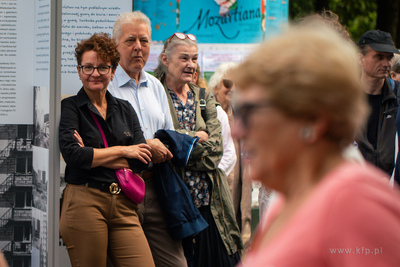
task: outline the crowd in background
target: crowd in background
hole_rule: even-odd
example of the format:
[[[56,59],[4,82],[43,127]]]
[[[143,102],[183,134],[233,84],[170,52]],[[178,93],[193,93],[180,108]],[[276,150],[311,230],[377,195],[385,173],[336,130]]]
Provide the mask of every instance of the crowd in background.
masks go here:
[[[68,250],[72,266],[106,266],[108,259],[115,266],[253,266],[392,266],[398,266],[400,242],[400,198],[396,182],[400,176],[399,142],[400,118],[397,114],[400,100],[400,58],[389,33],[376,30],[368,31],[361,38],[357,48],[335,14],[328,12],[307,17],[287,32],[263,44],[241,64],[229,62],[220,65],[208,83],[202,77],[198,64],[198,49],[196,35],[174,32],[165,42],[154,76],[143,70],[149,56],[151,40],[151,22],[142,12],[121,13],[114,25],[112,37],[102,33],[80,42],[75,49],[77,68],[82,87],[76,95],[63,100],[60,127],[60,149],[66,164],[66,182],[60,220],[60,232]],[[208,226],[203,230],[188,232],[199,226],[186,217],[175,220],[163,201],[175,198],[161,184],[172,184],[175,176],[184,182],[183,190],[191,197],[190,204]],[[141,175],[146,185],[143,203],[133,203],[118,186],[115,169],[127,168]],[[255,234],[251,235],[251,208],[252,180],[261,182],[259,202],[262,218]],[[160,138],[160,130],[171,135],[176,144],[185,140],[194,145],[182,160],[180,150]],[[171,172],[159,171],[167,165],[171,167]],[[338,253],[343,249],[353,250],[345,254]],[[178,199],[176,209],[181,209]]]

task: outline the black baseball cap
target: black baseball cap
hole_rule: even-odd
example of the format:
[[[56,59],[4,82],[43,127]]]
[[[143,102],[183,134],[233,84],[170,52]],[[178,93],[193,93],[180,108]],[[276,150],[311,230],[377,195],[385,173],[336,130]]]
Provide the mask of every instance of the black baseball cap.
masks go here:
[[[395,47],[394,43],[390,34],[390,33],[378,30],[369,30],[361,36],[358,43],[359,47],[361,45],[367,44],[374,50],[380,52],[384,52],[395,53],[400,54],[399,50]]]

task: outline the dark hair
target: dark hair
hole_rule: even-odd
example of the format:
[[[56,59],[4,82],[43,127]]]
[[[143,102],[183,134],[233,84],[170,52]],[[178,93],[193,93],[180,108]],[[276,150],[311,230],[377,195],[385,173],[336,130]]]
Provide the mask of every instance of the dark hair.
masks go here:
[[[120,59],[120,55],[117,49],[116,43],[112,40],[108,34],[104,33],[95,33],[88,39],[83,40],[76,45],[75,52],[75,56],[77,60],[78,65],[81,65],[82,59],[83,54],[88,51],[95,51],[101,59],[105,62],[111,62],[114,71],[118,65]]]
[[[369,46],[371,45],[365,44],[361,45],[359,45],[358,48],[359,52],[364,56],[366,56],[369,51],[373,49]]]

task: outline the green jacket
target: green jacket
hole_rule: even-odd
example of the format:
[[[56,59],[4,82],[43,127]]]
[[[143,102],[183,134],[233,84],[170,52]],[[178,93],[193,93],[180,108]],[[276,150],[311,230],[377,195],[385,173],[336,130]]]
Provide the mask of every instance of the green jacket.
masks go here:
[[[185,169],[201,171],[205,171],[212,183],[211,201],[210,206],[213,217],[222,239],[229,255],[234,253],[243,248],[243,245],[238,225],[235,218],[233,204],[226,176],[224,172],[217,167],[221,159],[223,151],[222,137],[221,132],[222,128],[217,116],[216,103],[211,94],[207,90],[205,95],[206,105],[206,121],[202,118],[201,111],[199,104],[199,87],[189,82],[189,86],[193,93],[195,98],[196,112],[196,120],[195,131],[188,131],[180,128],[177,115],[171,97],[165,84],[164,86],[167,96],[174,127],[177,132],[184,133],[194,137],[196,132],[201,130],[207,132],[209,136],[207,142],[198,143],[192,154],[191,158],[187,166],[176,171],[183,177]]]

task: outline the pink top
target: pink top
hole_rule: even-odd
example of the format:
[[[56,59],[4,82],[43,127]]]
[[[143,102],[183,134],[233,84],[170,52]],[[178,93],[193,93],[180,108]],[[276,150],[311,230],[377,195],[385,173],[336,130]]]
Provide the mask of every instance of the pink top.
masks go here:
[[[262,237],[271,222],[276,216],[284,204],[284,198],[278,199],[269,214],[268,218],[263,218],[250,251],[243,258],[241,267],[309,267],[338,266],[342,267],[375,266],[383,267],[387,266],[400,267],[400,196],[398,190],[393,190],[381,179],[385,174],[371,166],[363,167],[355,163],[344,163],[329,173],[319,184],[300,208],[294,213],[292,217],[268,243],[260,245]]]

